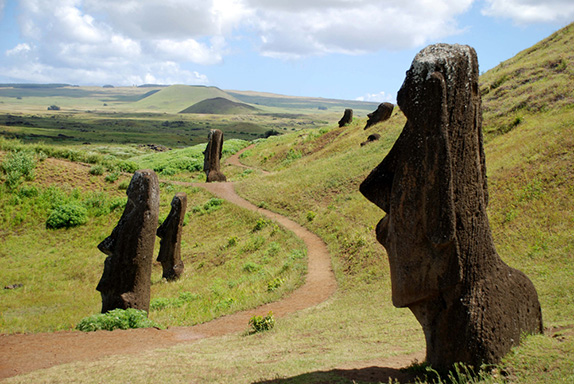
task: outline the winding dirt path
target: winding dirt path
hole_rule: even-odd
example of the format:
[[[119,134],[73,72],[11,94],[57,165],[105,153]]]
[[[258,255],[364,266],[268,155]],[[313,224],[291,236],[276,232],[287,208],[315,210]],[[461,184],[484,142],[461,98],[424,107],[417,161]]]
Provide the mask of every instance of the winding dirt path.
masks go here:
[[[331,266],[330,256],[324,242],[317,236],[291,220],[268,210],[259,208],[237,195],[233,187],[233,183],[179,183],[186,185],[201,186],[219,197],[245,208],[256,211],[275,221],[301,238],[307,246],[308,264],[308,272],[304,285],[280,301],[263,305],[257,308],[222,317],[206,323],[190,327],[174,327],[166,330],[150,329],[141,329],[91,332],[67,331],[49,333],[0,335],[0,379],[15,376],[36,370],[81,360],[90,361],[111,355],[126,354],[135,354],[143,351],[168,347],[180,343],[189,343],[204,338],[245,331],[250,318],[255,315],[263,315],[271,311],[280,318],[300,310],[314,306],[326,300],[335,292],[337,285]],[[239,152],[227,161],[231,164],[239,164]]]

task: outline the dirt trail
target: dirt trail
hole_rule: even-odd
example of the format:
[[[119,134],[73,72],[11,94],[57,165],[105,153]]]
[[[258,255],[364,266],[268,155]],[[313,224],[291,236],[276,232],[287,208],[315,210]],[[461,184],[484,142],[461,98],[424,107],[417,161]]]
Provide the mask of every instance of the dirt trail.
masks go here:
[[[324,242],[317,236],[291,220],[270,211],[259,208],[238,196],[234,191],[233,183],[180,183],[204,187],[216,195],[244,208],[257,211],[292,231],[304,241],[307,247],[308,263],[308,273],[304,285],[280,301],[264,305],[257,308],[222,317],[206,323],[190,327],[174,327],[166,330],[148,329],[119,330],[111,332],[105,331],[86,333],[75,331],[66,331],[50,333],[0,335],[0,379],[18,375],[40,369],[81,360],[89,361],[112,355],[137,353],[143,351],[168,347],[179,343],[192,342],[203,338],[223,335],[247,330],[248,320],[255,315],[263,315],[271,311],[280,318],[297,311],[317,305],[331,296],[336,291],[336,282],[331,266],[330,256]],[[230,163],[238,162],[239,152]]]

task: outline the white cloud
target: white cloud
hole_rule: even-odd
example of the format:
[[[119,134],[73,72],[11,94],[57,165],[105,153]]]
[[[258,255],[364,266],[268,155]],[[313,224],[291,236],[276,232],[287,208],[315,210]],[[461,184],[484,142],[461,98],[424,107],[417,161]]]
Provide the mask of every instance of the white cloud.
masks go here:
[[[378,102],[387,102],[396,103],[395,98],[395,97],[390,95],[383,91],[382,91],[378,93],[367,94],[363,96],[358,97],[355,99],[359,101]]]
[[[401,0],[279,0],[245,0],[254,10],[254,16],[250,23],[260,32],[262,42],[261,49],[263,54],[272,57],[297,57],[315,54],[341,53],[346,54],[358,54],[385,49],[401,49],[419,46],[431,40],[451,35],[459,32],[455,17],[468,10],[474,0],[415,0],[406,2]]]
[[[9,56],[16,56],[25,55],[32,50],[32,49],[29,44],[25,43],[21,43],[12,49],[6,51],[6,55]]]
[[[461,32],[455,18],[469,9],[474,0],[205,0],[26,0],[20,0],[18,20],[23,43],[28,47],[27,58],[35,63],[34,74],[59,75],[50,81],[69,82],[78,74],[84,73],[87,79],[94,79],[100,74],[115,71],[126,79],[173,79],[177,82],[206,80],[203,76],[183,69],[190,65],[211,65],[220,63],[232,50],[228,43],[246,36],[254,37],[261,54],[268,57],[293,58],[334,53],[354,55],[386,49],[395,50],[420,46],[430,41]],[[25,51],[15,51],[10,50],[14,62]],[[26,80],[25,73],[19,70],[13,70],[20,75],[19,80]],[[167,74],[152,71],[168,71]]]
[[[483,14],[489,16],[509,18],[518,24],[543,23],[566,23],[574,20],[574,2],[571,0],[485,0],[489,4],[482,11]]]

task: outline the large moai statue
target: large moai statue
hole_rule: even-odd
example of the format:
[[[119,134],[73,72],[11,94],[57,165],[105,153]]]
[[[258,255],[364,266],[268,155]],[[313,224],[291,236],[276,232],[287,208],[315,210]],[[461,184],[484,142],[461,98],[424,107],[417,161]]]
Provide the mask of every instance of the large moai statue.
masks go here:
[[[151,272],[159,210],[159,184],[157,175],[151,170],[141,170],[135,172],[127,190],[128,200],[124,211],[117,225],[109,236],[98,245],[98,249],[107,255],[104,265],[104,270],[100,281],[96,288],[102,295],[102,313],[118,308],[134,308],[149,311],[150,297]]]
[[[340,119],[338,123],[339,127],[343,127],[350,124],[352,122],[353,118],[353,110],[351,109],[345,109],[343,117]]]
[[[177,193],[172,200],[171,205],[171,210],[169,214],[162,224],[157,230],[157,236],[161,238],[159,254],[158,253],[157,261],[161,262],[163,270],[163,278],[169,281],[177,280],[182,274],[184,269],[184,265],[181,259],[181,240],[183,223],[187,207],[187,195],[184,193]]]
[[[456,362],[463,362],[478,368],[483,363],[496,363],[514,346],[518,344],[523,333],[542,333],[542,317],[536,289],[524,273],[505,264],[495,250],[487,215],[488,194],[482,134],[481,100],[478,83],[478,64],[475,50],[468,46],[437,44],[423,49],[415,58],[397,97],[398,103],[408,120],[401,134],[388,154],[359,187],[362,194],[387,213],[376,227],[377,239],[387,250],[390,265],[393,303],[396,307],[408,307],[423,327],[427,346],[426,359],[435,369],[448,370]]]
[[[226,181],[226,178],[220,170],[220,160],[222,155],[223,137],[223,132],[217,129],[213,129],[209,131],[208,142],[204,155],[204,165],[203,169],[206,174],[206,182],[222,182]]]
[[[368,120],[364,129],[366,130],[373,125],[387,120],[391,117],[394,107],[393,103],[384,102],[379,105],[377,109],[373,112],[368,114]]]

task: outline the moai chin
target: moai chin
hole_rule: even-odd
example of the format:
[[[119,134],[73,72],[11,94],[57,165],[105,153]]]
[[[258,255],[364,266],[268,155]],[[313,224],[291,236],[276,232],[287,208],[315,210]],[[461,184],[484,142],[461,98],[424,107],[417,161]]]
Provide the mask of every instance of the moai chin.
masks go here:
[[[462,362],[478,368],[483,363],[497,363],[511,348],[519,343],[522,333],[542,333],[542,318],[537,293],[531,281],[520,271],[507,266],[496,253],[486,212],[488,197],[485,158],[483,148],[481,102],[478,83],[478,64],[475,50],[467,46],[438,44],[423,49],[415,58],[397,97],[399,106],[408,119],[404,129],[389,153],[362,183],[360,189],[363,195],[387,213],[376,227],[377,240],[387,249],[391,273],[393,304],[398,307],[408,307],[423,327],[427,346],[426,361],[437,369],[446,371],[456,362]]]
[[[213,129],[209,131],[208,142],[204,155],[204,165],[203,169],[206,174],[206,182],[225,182],[226,178],[220,169],[220,160],[222,156],[223,136],[223,132],[217,129]]]
[[[103,274],[96,289],[102,294],[102,313],[118,308],[122,309],[133,308],[149,311],[150,297],[151,272],[159,210],[159,184],[157,175],[151,170],[141,170],[135,172],[127,190],[128,200],[124,211],[118,223],[110,235],[98,245],[98,249],[109,256],[105,260]]]
[[[157,261],[161,262],[163,270],[163,278],[169,281],[177,280],[182,274],[184,269],[184,265],[181,259],[181,240],[183,224],[187,206],[187,195],[184,193],[177,193],[172,200],[171,205],[171,210],[169,214],[162,224],[157,230],[157,236],[161,238],[160,243],[160,248]]]

